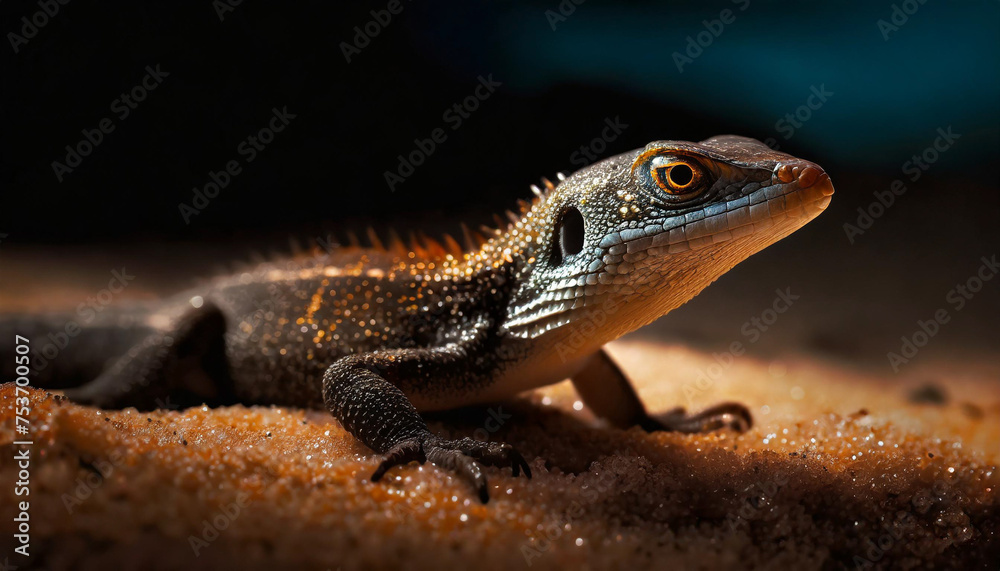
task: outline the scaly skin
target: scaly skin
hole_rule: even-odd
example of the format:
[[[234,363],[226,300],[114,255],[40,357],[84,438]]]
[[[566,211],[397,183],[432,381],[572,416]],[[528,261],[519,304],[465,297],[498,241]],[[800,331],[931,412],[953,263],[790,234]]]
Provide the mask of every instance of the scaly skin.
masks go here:
[[[740,261],[798,229],[826,208],[834,191],[828,176],[816,165],[773,150],[751,139],[724,135],[698,143],[664,141],[596,163],[549,187],[489,238],[463,252],[449,237],[446,246],[427,240],[365,248],[349,247],[310,261],[291,259],[218,280],[207,288],[186,292],[148,316],[149,334],[136,348],[87,386],[68,392],[73,399],[105,406],[153,406],[156,400],[180,394],[193,402],[238,402],[325,407],[354,435],[385,458],[371,479],[376,482],[392,466],[426,459],[461,474],[488,500],[482,465],[508,465],[531,476],[526,461],[508,445],[464,440],[446,441],[429,432],[419,413],[507,398],[526,390],[571,378],[587,405],[616,426],[689,431],[748,427],[751,420],[746,408],[731,402],[691,416],[679,410],[659,420],[648,416],[625,377],[600,348],[606,343],[651,322],[684,303]]]

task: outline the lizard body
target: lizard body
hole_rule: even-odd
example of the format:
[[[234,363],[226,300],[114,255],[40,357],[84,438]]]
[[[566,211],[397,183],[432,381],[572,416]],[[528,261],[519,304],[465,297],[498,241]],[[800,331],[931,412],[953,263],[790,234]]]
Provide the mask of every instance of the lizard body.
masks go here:
[[[374,482],[395,465],[427,460],[460,473],[488,500],[482,465],[508,465],[531,476],[526,461],[507,444],[444,440],[429,432],[419,413],[505,399],[525,390],[571,378],[587,405],[616,426],[689,431],[750,426],[747,409],[731,402],[691,416],[677,410],[669,419],[649,418],[625,377],[600,347],[680,306],[742,260],[802,226],[826,208],[834,191],[827,174],[816,165],[773,150],[752,139],[724,135],[700,142],[660,141],[588,166],[540,192],[504,225],[464,250],[452,241],[415,240],[407,247],[397,239],[384,247],[375,236],[371,248],[346,247],[305,263],[295,259],[265,264],[171,299],[146,318],[145,338],[94,381],[67,393],[73,400],[105,406],[152,406],[156,399],[181,392],[196,401],[261,403],[327,408],[355,437],[385,457],[372,478]]]

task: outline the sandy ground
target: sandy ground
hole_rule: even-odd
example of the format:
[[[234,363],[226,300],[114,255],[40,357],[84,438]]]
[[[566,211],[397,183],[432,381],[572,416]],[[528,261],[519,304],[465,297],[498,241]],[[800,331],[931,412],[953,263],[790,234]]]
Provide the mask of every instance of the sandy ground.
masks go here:
[[[378,459],[323,412],[273,408],[102,411],[75,405],[42,391],[31,392],[30,560],[11,556],[11,565],[55,569],[275,568],[349,569],[358,568],[631,568],[645,566],[685,569],[1000,568],[1000,387],[995,365],[938,368],[930,362],[903,378],[874,375],[810,357],[763,361],[744,354],[730,360],[687,347],[632,339],[611,345],[612,354],[630,374],[653,412],[681,405],[695,409],[723,400],[743,401],[753,409],[758,425],[743,435],[724,433],[694,436],[606,428],[589,414],[566,382],[500,405],[466,410],[434,419],[431,428],[442,433],[508,441],[532,464],[533,479],[512,478],[509,470],[489,469],[492,502],[480,506],[463,483],[430,465],[399,468],[378,485],[367,481]],[[0,481],[4,482],[0,519],[10,523],[15,515],[15,493],[13,384],[0,387]],[[12,552],[11,535],[3,534],[4,555]],[[941,379],[944,384],[924,386],[920,378]]]

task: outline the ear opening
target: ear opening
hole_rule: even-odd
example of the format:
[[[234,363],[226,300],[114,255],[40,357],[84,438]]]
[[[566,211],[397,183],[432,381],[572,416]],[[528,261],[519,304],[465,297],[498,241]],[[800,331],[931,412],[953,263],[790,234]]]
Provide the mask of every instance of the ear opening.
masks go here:
[[[583,249],[585,234],[584,218],[577,208],[569,207],[561,214],[555,227],[555,232],[551,258],[552,266],[559,266],[569,257],[579,253]]]

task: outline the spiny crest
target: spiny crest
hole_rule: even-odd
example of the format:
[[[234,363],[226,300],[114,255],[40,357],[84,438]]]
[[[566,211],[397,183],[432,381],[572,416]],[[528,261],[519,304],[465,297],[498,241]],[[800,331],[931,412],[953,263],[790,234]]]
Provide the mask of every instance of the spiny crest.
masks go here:
[[[341,232],[339,236],[332,234],[317,237],[307,246],[293,236],[289,236],[289,246],[287,251],[272,250],[266,254],[251,250],[247,260],[238,260],[216,267],[213,276],[230,275],[234,273],[251,272],[265,265],[285,262],[302,264],[306,267],[313,265],[324,265],[328,255],[370,252],[381,253],[400,258],[409,258],[411,253],[416,258],[426,260],[440,259],[450,255],[457,259],[480,250],[494,237],[499,236],[510,230],[531,209],[545,200],[557,184],[542,176],[542,186],[530,185],[533,195],[531,200],[518,199],[516,209],[504,211],[504,216],[494,215],[494,226],[482,225],[477,231],[461,222],[462,238],[461,242],[446,232],[438,240],[420,232],[413,232],[404,241],[395,229],[389,228],[381,235],[372,227],[365,228],[364,242],[351,230]],[[556,174],[559,183],[567,178],[561,172]]]
[[[468,253],[481,249],[491,237],[501,235],[522,219],[525,214],[537,204],[545,200],[549,193],[556,188],[556,184],[542,176],[542,188],[534,184],[530,187],[534,196],[529,200],[517,199],[517,209],[504,211],[503,216],[494,213],[492,226],[482,224],[478,230],[470,229],[465,223],[461,224],[463,238],[461,243],[448,233],[442,234],[439,240],[420,232],[411,232],[407,240],[403,240],[394,229],[387,229],[385,241],[373,227],[368,227],[365,232],[365,243],[352,231],[344,231],[345,242],[332,244],[338,252],[347,253],[364,250],[390,254],[401,257],[407,257],[412,253],[419,259],[439,259],[450,255],[458,259]],[[321,254],[323,250],[330,251],[330,244],[316,244],[312,250],[313,255]],[[559,182],[566,180],[566,175],[560,171],[556,176]],[[292,252],[299,256],[303,249],[295,244]]]

